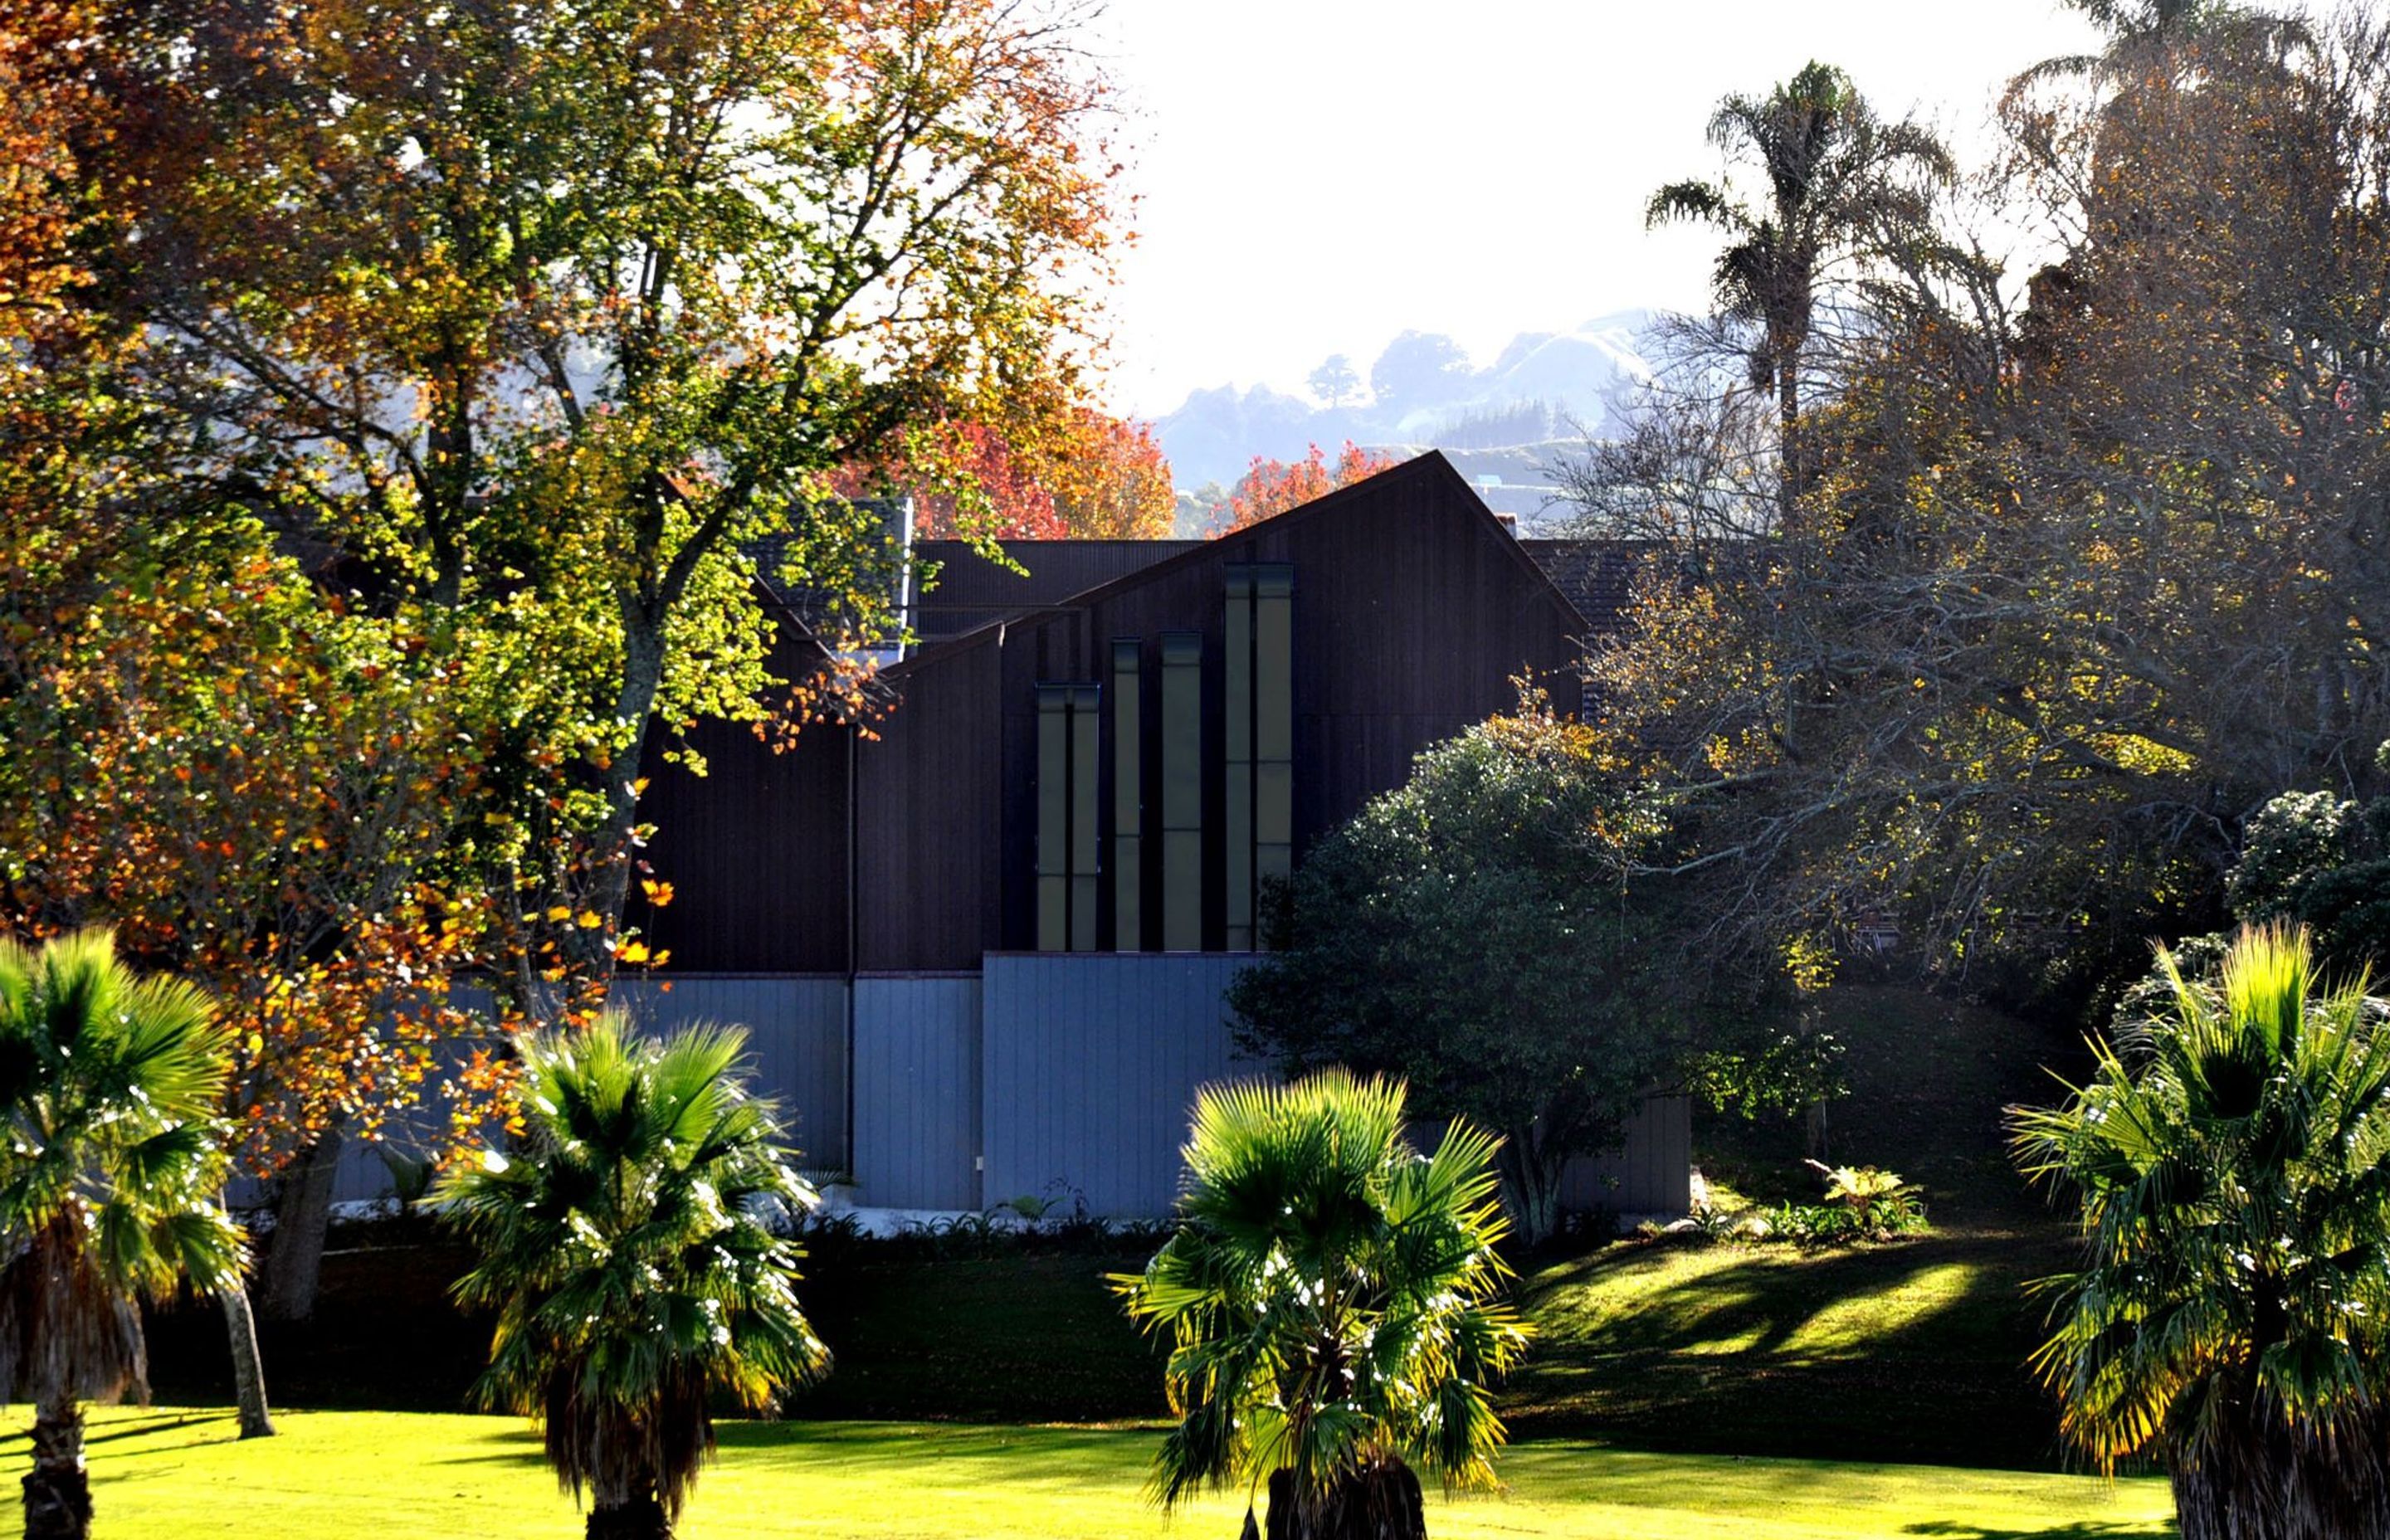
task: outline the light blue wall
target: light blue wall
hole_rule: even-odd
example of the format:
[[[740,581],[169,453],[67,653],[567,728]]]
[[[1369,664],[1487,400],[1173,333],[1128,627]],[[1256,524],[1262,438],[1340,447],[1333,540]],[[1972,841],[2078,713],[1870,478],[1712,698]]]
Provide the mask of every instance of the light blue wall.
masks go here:
[[[1252,958],[1240,955],[1095,954],[990,954],[984,960],[983,1072],[984,1199],[992,1204],[1018,1195],[1082,1197],[1095,1214],[1147,1217],[1166,1214],[1176,1202],[1183,1142],[1196,1088],[1204,1083],[1263,1072],[1235,1056],[1221,998],[1228,982]]]
[[[700,1021],[746,1026],[758,1085],[777,1102],[807,1169],[833,1170],[844,1162],[847,1148],[845,981],[834,976],[777,977],[693,974],[669,976],[670,992],[662,988],[667,978],[646,975],[618,982],[612,1000],[651,1031]]]
[[[859,1204],[881,1208],[971,1211],[1022,1196],[1084,1200],[1090,1213],[1116,1217],[1163,1217],[1176,1204],[1180,1150],[1198,1086],[1266,1072],[1236,1055],[1221,996],[1249,955],[988,954],[981,974],[864,976],[855,982],[853,1166],[848,1161],[847,985],[843,977],[693,975],[625,981],[616,998],[652,1031],[703,1020],[748,1026],[759,1087],[780,1103],[810,1170],[852,1177]],[[1690,1110],[1684,1097],[1655,1097],[1632,1123],[1621,1151],[1574,1166],[1563,1188],[1567,1204],[1636,1214],[1682,1214],[1689,1205]],[[343,1200],[379,1198],[391,1188],[378,1147],[352,1139],[344,1148],[335,1197]],[[424,1147],[429,1140],[412,1121],[392,1130],[394,1145]]]
[[[982,1143],[980,1093],[982,982],[978,975],[861,978],[856,982],[854,1109],[857,1136],[853,1174],[856,1201],[867,1207],[972,1211],[983,1205],[976,1164]]]

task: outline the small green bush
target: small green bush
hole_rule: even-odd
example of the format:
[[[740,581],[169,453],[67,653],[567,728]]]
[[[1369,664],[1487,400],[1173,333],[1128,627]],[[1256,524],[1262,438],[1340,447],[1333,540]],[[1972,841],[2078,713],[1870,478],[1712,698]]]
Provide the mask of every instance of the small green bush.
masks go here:
[[[1820,1203],[1784,1202],[1767,1209],[1705,1204],[1691,1213],[1690,1226],[1663,1230],[1646,1226],[1646,1235],[1673,1234],[1704,1243],[1790,1244],[1805,1247],[1886,1241],[1927,1228],[1921,1193],[1897,1174],[1869,1166],[1830,1168],[1815,1161],[1806,1162],[1826,1177],[1827,1189]]]

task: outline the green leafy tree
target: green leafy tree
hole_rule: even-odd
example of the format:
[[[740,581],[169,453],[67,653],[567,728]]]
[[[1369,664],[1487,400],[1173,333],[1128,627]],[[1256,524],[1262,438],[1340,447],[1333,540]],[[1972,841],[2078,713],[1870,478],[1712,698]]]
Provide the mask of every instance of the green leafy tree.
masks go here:
[[[1510,1272],[1494,1250],[1507,1231],[1491,1164],[1497,1141],[1462,1122],[1449,1127],[1432,1156],[1406,1142],[1406,1087],[1399,1082],[1329,1071],[1292,1084],[1211,1086],[1200,1094],[1189,1142],[1180,1228],[1141,1274],[1113,1278],[1137,1321],[1172,1335],[1167,1388],[1178,1421],[1158,1455],[1154,1483],[1165,1506],[1203,1485],[1267,1484],[1267,1540],[1319,1540],[1356,1535],[1410,1540],[1426,1533],[1416,1463],[1456,1485],[1487,1485],[1504,1432],[1486,1389],[1523,1352],[1528,1329],[1501,1299]]]
[[[2390,1363],[2390,1026],[2359,983],[2328,990],[2317,982],[2305,934],[2270,928],[2240,933],[2212,990],[2185,980],[2162,952],[2173,985],[2171,1011],[2099,1052],[2095,1073],[2062,1108],[2013,1113],[2019,1159],[2029,1174],[2080,1194],[2088,1256],[2080,1271],[2049,1280],[2055,1330],[2035,1359],[2044,1381],[2062,1397],[2063,1432],[2103,1467],[2148,1452],[2166,1459],[2185,1540],[2265,1540],[2390,1533],[2390,1428],[2383,1410]]]
[[[405,617],[426,640],[415,661],[491,729],[505,779],[477,829],[508,928],[499,982],[528,1014],[549,1020],[592,1009],[622,953],[642,831],[636,805],[650,741],[704,717],[799,725],[812,703],[854,699],[852,671],[781,678],[767,661],[789,616],[763,589],[782,591],[827,648],[894,631],[892,545],[878,516],[828,491],[832,471],[914,449],[913,465],[939,461],[937,426],[1012,420],[1069,403],[1083,377],[1088,298],[1104,278],[1113,158],[1103,148],[1106,88],[1063,21],[996,0],[610,0],[512,6],[173,0],[121,9],[96,64],[121,124],[91,176],[139,195],[90,302],[156,340],[127,384],[161,411],[204,424],[177,466],[189,480],[264,514],[320,557],[349,601]]]
[[[1725,183],[1687,179],[1655,191],[1646,209],[1648,225],[1690,219],[1716,226],[1728,237],[1713,275],[1715,303],[1724,315],[1756,331],[1744,357],[1753,385],[1776,392],[1782,507],[1788,514],[1806,479],[1799,437],[1804,372],[1811,352],[1819,299],[1834,266],[1849,259],[1915,248],[1931,241],[1931,187],[1955,174],[1952,160],[1930,132],[1911,122],[1881,121],[1842,70],[1814,61],[1763,97],[1731,94],[1721,101],[1707,129],[1712,145],[1759,173],[1766,199],[1755,207]]]
[[[1595,757],[1592,734],[1530,693],[1518,714],[1496,718],[1420,753],[1405,786],[1378,798],[1307,855],[1273,925],[1272,951],[1234,982],[1228,995],[1243,1043],[1297,1074],[1332,1064],[1407,1075],[1430,1116],[1464,1115],[1503,1134],[1501,1169],[1514,1217],[1529,1241],[1544,1239],[1557,1224],[1561,1172],[1572,1157],[1613,1146],[1638,1102],[1674,1071],[1679,1038],[1677,973],[1664,962],[1679,918],[1630,885],[1629,867],[1662,831],[1662,819]]]
[[[0,1398],[34,1405],[32,1467],[23,1482],[27,1540],[79,1540],[89,1533],[93,1504],[85,1470],[83,1404],[148,1392],[139,1300],[165,1295],[185,1279],[204,1291],[237,1286],[246,1256],[239,1233],[215,1200],[228,1165],[218,1112],[233,1069],[227,1033],[199,990],[176,982],[139,978],[117,960],[109,935],[96,930],[54,939],[36,951],[0,939]]]
[[[641,1037],[611,1012],[595,1024],[523,1041],[525,1137],[508,1155],[493,1150],[443,1179],[429,1200],[481,1253],[456,1289],[461,1303],[498,1311],[490,1365],[477,1389],[485,1404],[542,1419],[546,1455],[569,1491],[590,1495],[590,1540],[666,1540],[713,1442],[710,1402],[768,1411],[780,1392],[823,1373],[829,1360],[795,1297],[800,1247],[775,1232],[815,1202],[768,1104],[750,1096],[738,1068],[746,1035],[740,1029],[692,1027],[665,1043]]]
[[[2236,919],[2250,923],[2292,922],[2310,931],[2322,967],[2343,975],[2390,968],[2390,796],[2363,802],[2320,792],[2286,792],[2266,803],[2246,826],[2242,855],[2226,880],[2226,896]]]

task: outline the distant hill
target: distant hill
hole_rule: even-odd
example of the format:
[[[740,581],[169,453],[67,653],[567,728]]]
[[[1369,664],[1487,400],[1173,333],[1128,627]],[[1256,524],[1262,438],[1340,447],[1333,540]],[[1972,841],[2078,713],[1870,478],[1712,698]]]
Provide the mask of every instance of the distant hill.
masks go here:
[[[1471,368],[1446,339],[1407,332],[1390,346],[1369,374],[1382,387],[1361,401],[1330,407],[1264,386],[1199,390],[1154,426],[1182,492],[1213,481],[1229,486],[1256,458],[1294,459],[1314,443],[1331,452],[1346,441],[1392,451],[1444,448],[1471,479],[1482,481],[1497,509],[1532,517],[1548,494],[1537,468],[1558,445],[1584,432],[1602,433],[1621,391],[1651,374],[1637,344],[1652,318],[1650,312],[1633,311],[1594,318],[1570,333],[1521,333],[1485,368]],[[1431,369],[1402,367],[1413,359],[1442,351],[1458,362]]]

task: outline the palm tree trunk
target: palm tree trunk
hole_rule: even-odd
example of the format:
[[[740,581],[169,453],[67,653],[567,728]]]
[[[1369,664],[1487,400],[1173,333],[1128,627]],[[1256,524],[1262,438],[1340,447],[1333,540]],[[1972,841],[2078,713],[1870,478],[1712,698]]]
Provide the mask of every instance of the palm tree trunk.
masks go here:
[[[1307,1496],[1295,1492],[1293,1471],[1279,1469],[1270,1477],[1266,1540],[1426,1540],[1422,1490],[1415,1474],[1396,1457],[1384,1454],[1330,1483],[1325,1490]]]
[[[22,1480],[26,1540],[88,1540],[92,1506],[84,1451],[84,1424],[80,1405],[62,1395],[44,1400],[38,1405],[32,1436],[32,1468]]]
[[[239,1436],[243,1439],[272,1436],[276,1432],[271,1418],[254,1320],[249,1298],[243,1286],[236,1279],[222,1290],[218,1296],[225,1322],[239,1412]]]
[[[2288,1428],[2277,1418],[2253,1416],[2221,1444],[2190,1455],[2178,1452],[2168,1462],[2182,1540],[2337,1540],[2344,1536],[2390,1534],[2390,1418],[2377,1413],[2360,1416],[2344,1436],[2328,1443],[2312,1427]]]
[[[652,1495],[644,1494],[612,1502],[601,1500],[594,1502],[586,1522],[586,1540],[673,1540],[673,1528],[663,1509]]]

